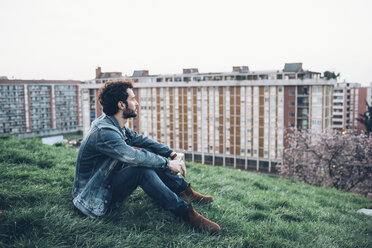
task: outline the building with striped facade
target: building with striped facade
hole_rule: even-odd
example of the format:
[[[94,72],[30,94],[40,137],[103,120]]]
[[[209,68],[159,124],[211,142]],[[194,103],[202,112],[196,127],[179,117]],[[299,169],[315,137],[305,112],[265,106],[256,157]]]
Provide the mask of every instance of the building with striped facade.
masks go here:
[[[27,137],[44,136],[72,132],[82,129],[80,94],[79,85],[82,81],[62,80],[16,80],[0,79],[0,134],[11,134],[20,137]]]
[[[184,152],[186,160],[209,164],[245,169],[250,169],[273,172],[281,162],[285,145],[285,134],[288,127],[328,129],[332,128],[332,104],[333,82],[321,79],[318,72],[303,71],[301,65],[287,64],[285,70],[250,72],[247,67],[234,67],[232,72],[216,73],[200,73],[195,69],[185,69],[182,74],[162,75],[150,75],[145,71],[136,71],[131,78],[135,83],[135,94],[140,105],[139,114],[137,118],[129,122],[129,127],[142,134],[166,144],[177,151]],[[83,118],[84,132],[88,131],[91,121],[102,114],[97,98],[97,91],[102,85],[100,81],[95,84],[81,86],[83,90]]]

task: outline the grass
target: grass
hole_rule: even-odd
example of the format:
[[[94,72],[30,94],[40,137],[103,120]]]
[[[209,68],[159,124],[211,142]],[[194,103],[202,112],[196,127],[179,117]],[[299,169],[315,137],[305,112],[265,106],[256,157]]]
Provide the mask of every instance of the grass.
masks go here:
[[[40,140],[34,139],[22,140],[6,136],[0,136],[0,216],[0,247],[372,247],[372,217],[357,213],[358,209],[372,205],[371,200],[356,195],[335,190],[311,186],[291,180],[225,168],[188,163],[188,179],[199,192],[214,195],[215,201],[208,205],[194,204],[194,208],[202,214],[220,224],[222,231],[216,235],[210,235],[205,232],[193,229],[157,206],[141,189],[137,189],[125,202],[120,209],[95,220],[86,217],[73,207],[71,194],[77,149],[42,145]]]
[[[64,133],[63,136],[64,139],[72,140],[73,139],[83,138],[83,132],[81,131],[75,131],[77,132],[68,133]]]

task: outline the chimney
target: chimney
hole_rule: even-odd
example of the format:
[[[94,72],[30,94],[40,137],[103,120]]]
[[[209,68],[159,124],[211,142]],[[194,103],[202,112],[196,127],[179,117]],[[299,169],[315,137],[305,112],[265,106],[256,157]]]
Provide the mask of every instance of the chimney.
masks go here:
[[[101,73],[101,67],[97,67],[96,70],[96,79],[98,79]]]
[[[183,69],[183,74],[192,73],[198,73],[198,68],[186,68],[188,69]]]
[[[233,72],[247,72],[249,71],[249,67],[247,66],[233,66]]]

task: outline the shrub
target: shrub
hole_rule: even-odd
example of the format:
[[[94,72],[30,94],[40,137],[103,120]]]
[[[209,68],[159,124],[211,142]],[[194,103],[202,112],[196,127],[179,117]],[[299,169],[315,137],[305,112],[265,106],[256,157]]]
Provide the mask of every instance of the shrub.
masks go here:
[[[61,142],[58,142],[54,144],[54,146],[59,147],[65,146],[65,144]]]
[[[0,136],[0,140],[8,140],[12,138],[12,136],[8,134],[3,134],[1,135]]]
[[[283,165],[280,170],[280,174],[285,177],[292,177],[304,182],[314,185],[319,186],[333,187],[341,190],[358,192],[364,195],[371,193],[372,183],[370,179],[372,176],[372,138],[362,134],[348,133],[342,134],[332,131],[317,131],[313,130],[303,131],[298,131],[292,130],[285,135],[289,144],[284,153]]]

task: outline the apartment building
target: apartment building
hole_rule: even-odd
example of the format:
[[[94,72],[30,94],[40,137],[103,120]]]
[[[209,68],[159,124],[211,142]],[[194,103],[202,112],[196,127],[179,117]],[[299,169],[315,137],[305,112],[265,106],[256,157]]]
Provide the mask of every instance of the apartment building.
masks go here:
[[[371,105],[372,107],[372,82],[371,82],[369,87],[367,89],[367,101],[370,107]]]
[[[365,112],[367,108],[366,101],[368,101],[368,94],[369,88],[365,87],[361,87],[360,83],[350,83],[344,82],[335,84],[333,96],[333,128],[337,130],[342,131],[352,130],[361,132],[365,130],[364,125],[357,121],[361,114]]]
[[[46,80],[16,80],[0,79],[0,134],[11,134],[20,137],[25,137],[44,136],[76,131],[82,129],[81,108],[80,92],[79,87],[80,81],[74,81],[68,80],[64,81]]]
[[[247,66],[235,66],[231,72],[207,73],[200,73],[196,68],[184,69],[182,74],[154,75],[149,75],[148,71],[135,71],[131,78],[135,83],[135,93],[140,105],[138,118],[129,122],[129,127],[142,134],[166,144],[177,151],[185,153],[185,160],[209,164],[232,167],[242,169],[249,169],[273,172],[281,162],[285,145],[285,133],[288,127],[328,129],[332,128],[332,107],[333,81],[327,81],[320,78],[320,73],[302,70],[302,63],[286,64],[283,70],[265,71],[250,71]],[[92,120],[102,114],[102,109],[97,100],[97,90],[102,84],[82,85],[83,109],[83,120],[84,132],[88,131]]]

